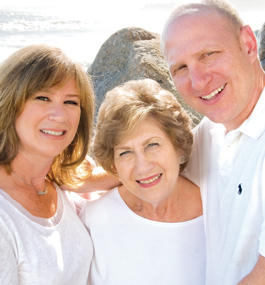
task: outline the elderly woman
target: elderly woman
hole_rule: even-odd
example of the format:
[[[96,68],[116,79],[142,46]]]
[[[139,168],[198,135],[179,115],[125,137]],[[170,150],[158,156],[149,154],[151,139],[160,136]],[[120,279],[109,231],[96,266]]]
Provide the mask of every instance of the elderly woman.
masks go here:
[[[94,94],[88,77],[81,66],[70,59],[57,48],[44,45],[32,45],[19,50],[9,57],[0,67],[0,246],[1,250],[0,259],[0,284],[70,284],[86,284],[93,252],[91,240],[88,233],[76,213],[79,206],[78,201],[69,198],[66,192],[61,191],[59,186],[63,184],[76,188],[90,174],[83,161],[88,151],[93,123]]]
[[[132,81],[107,93],[106,97],[100,108],[94,142],[94,152],[95,158],[99,165],[112,174],[118,176],[123,185],[108,192],[96,201],[88,202],[81,212],[81,217],[89,231],[94,245],[94,252],[89,280],[90,284],[133,285],[137,284],[148,285],[205,284],[205,241],[200,192],[199,188],[179,174],[185,167],[189,158],[193,139],[190,127],[190,119],[171,93],[162,89],[156,81],[146,79],[138,81]]]

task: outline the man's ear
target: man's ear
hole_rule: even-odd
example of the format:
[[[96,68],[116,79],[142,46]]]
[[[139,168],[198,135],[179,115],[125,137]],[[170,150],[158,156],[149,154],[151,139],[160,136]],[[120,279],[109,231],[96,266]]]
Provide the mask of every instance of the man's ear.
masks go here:
[[[249,25],[245,25],[241,28],[240,35],[240,42],[242,49],[244,49],[247,53],[252,61],[253,63],[255,59],[256,60],[258,53],[258,47],[256,37],[254,33]]]

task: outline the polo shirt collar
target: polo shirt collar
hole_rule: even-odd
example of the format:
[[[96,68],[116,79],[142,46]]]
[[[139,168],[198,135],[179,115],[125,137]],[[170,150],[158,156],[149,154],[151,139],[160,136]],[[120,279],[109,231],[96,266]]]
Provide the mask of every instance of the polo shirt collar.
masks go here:
[[[244,122],[237,130],[246,135],[254,139],[258,139],[263,133],[265,130],[265,88],[264,88],[256,105],[254,109],[248,119],[244,121]]]
[[[228,145],[237,138],[239,134],[244,134],[254,139],[258,139],[262,134],[265,130],[265,88],[264,88],[256,105],[248,119],[243,122],[243,124],[236,129],[231,131],[227,133],[225,127],[221,124],[216,124],[209,130],[213,138],[215,138],[219,144],[222,144],[224,140]]]

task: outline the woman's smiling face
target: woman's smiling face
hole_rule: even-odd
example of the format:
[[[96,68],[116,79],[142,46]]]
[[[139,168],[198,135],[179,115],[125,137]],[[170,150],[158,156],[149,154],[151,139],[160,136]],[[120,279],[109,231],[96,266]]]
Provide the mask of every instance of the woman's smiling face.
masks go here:
[[[39,92],[28,99],[25,104],[23,111],[17,118],[15,122],[15,126],[20,142],[20,150],[30,155],[40,156],[53,158],[64,150],[72,141],[76,134],[80,118],[80,98],[74,80],[70,79],[64,86],[59,89],[52,89],[45,92]]]
[[[176,185],[179,173],[179,155],[165,132],[161,129],[159,124],[154,118],[148,117],[139,125],[135,132],[123,139],[119,144],[114,147],[114,165],[121,181],[127,190],[142,200],[157,205],[165,199],[172,191]]]

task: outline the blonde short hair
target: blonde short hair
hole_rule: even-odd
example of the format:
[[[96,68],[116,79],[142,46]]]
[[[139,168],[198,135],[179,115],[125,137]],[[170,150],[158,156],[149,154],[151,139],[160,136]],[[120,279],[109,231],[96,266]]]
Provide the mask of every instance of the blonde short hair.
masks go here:
[[[74,79],[80,96],[81,114],[77,133],[72,142],[62,153],[56,156],[52,166],[48,174],[48,178],[60,185],[65,184],[75,188],[83,178],[88,176],[85,166],[81,164],[87,154],[93,128],[94,106],[94,95],[92,85],[90,79],[83,69],[81,65],[66,56],[59,48],[50,46],[44,44],[27,46],[15,52],[1,64],[0,69],[0,163],[6,167],[7,173],[11,173],[11,163],[18,153],[20,143],[15,128],[15,120],[22,112],[26,101],[32,96],[40,91],[46,91],[52,87],[60,88],[71,79]]]
[[[143,120],[150,116],[156,120],[162,129],[168,136],[176,150],[185,156],[185,163],[180,165],[180,171],[183,171],[189,158],[193,141],[193,136],[191,130],[191,119],[177,101],[173,94],[168,91],[162,89],[160,85],[155,81],[150,79],[143,79],[145,80],[130,81],[121,86],[117,87],[107,93],[105,99],[100,107],[98,116],[93,148],[93,153],[98,164],[107,171],[115,175],[117,174],[113,166],[114,160],[114,147],[123,139],[132,133]]]

